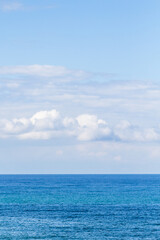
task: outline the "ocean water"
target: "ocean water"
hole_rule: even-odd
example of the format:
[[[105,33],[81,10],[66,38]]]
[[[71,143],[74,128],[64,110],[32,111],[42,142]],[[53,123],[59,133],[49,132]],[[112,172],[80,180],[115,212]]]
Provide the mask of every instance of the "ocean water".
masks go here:
[[[144,239],[160,239],[160,175],[0,175],[0,239],[13,239],[17,240],[30,239],[59,239],[68,240],[73,239],[96,240],[113,239],[117,240]]]

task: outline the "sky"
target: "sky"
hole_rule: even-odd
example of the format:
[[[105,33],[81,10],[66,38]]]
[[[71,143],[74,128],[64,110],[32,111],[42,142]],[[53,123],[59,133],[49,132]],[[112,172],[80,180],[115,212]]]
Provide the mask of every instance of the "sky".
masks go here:
[[[136,0],[132,1],[124,0],[76,0],[16,0],[0,0],[0,108],[0,174],[111,174],[160,173],[160,69],[159,65],[160,55],[160,0]]]

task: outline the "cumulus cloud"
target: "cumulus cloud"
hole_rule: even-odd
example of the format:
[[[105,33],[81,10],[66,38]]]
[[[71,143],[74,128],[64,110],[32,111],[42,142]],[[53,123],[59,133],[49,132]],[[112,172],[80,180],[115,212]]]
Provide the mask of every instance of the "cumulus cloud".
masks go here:
[[[40,65],[36,64],[34,65],[28,65],[10,66],[0,66],[0,75],[21,75],[32,76],[45,77],[64,78],[69,79],[74,78],[78,79],[85,78],[90,74],[86,72],[81,70],[72,70],[67,68],[63,66],[44,65]]]
[[[39,130],[48,129],[54,129],[56,128],[58,124],[56,124],[58,119],[60,118],[60,116],[58,112],[54,109],[50,111],[42,111],[38,112],[31,117],[30,120],[35,129],[41,129]]]
[[[45,140],[53,138],[74,138],[80,141],[117,141],[132,142],[130,141],[139,142],[143,142],[160,141],[160,132],[158,129],[150,128],[142,128],[132,124],[127,121],[123,121],[111,127],[105,120],[99,118],[95,115],[86,114],[82,114],[74,118],[70,117],[62,117],[57,110],[54,109],[49,111],[41,111],[36,113],[29,118],[15,118],[11,120],[6,119],[0,120],[0,138],[6,138],[29,139],[36,139],[34,140],[44,139]]]
[[[96,140],[104,138],[109,136],[111,132],[110,128],[108,127],[106,122],[104,120],[96,118],[98,117],[94,115],[85,114],[77,117],[76,119],[78,123],[78,139],[83,141]]]
[[[140,142],[149,141],[155,141],[160,140],[160,135],[157,128],[157,130],[156,130],[153,128],[146,128],[144,129],[139,127],[135,125],[133,125],[127,121],[123,121],[121,122],[115,126],[114,131],[115,136],[117,136],[120,140],[127,141],[142,141]]]
[[[50,111],[42,111],[38,112],[35,114],[30,118],[23,118],[15,119],[17,118],[10,120],[4,119],[0,121],[0,131],[2,136],[11,137],[15,137],[23,139],[47,139],[51,138],[53,129],[56,130],[59,123],[58,120],[60,118],[59,114],[56,110],[52,110]]]
[[[19,118],[21,119],[14,119],[10,121],[6,119],[0,121],[0,129],[1,133],[8,135],[17,134],[26,130],[30,128],[29,127],[31,124],[29,120],[30,119],[23,118]]]

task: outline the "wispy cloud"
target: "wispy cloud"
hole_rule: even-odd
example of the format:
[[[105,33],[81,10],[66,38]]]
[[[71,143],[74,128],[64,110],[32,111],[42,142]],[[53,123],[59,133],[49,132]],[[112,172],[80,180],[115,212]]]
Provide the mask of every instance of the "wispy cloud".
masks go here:
[[[21,2],[13,1],[1,1],[0,4],[0,9],[3,11],[14,11],[23,10],[24,8],[23,4]]]
[[[86,78],[90,74],[86,72],[81,70],[72,70],[67,68],[63,66],[44,65],[42,65],[34,64],[36,65],[17,66],[0,66],[0,75],[18,75],[29,76],[48,77],[55,77],[62,78],[70,79],[74,78],[77,79]]]
[[[54,4],[47,3],[47,1],[44,1],[43,4],[37,4],[33,2],[33,3],[28,5],[24,5],[21,0],[20,1],[8,0],[0,0],[0,10],[6,12],[18,11],[23,10],[31,11],[40,10],[46,10],[53,9],[58,7],[57,5],[53,3]],[[27,1],[26,2],[27,4]]]

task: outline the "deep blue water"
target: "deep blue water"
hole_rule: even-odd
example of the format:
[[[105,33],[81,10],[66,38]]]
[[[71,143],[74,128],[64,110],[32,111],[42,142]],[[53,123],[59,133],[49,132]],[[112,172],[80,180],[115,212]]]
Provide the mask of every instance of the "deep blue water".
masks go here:
[[[75,239],[94,240],[115,239],[119,240],[142,239],[160,239],[160,175],[0,175],[0,239],[13,239],[17,240],[30,239],[62,239],[66,240]]]

